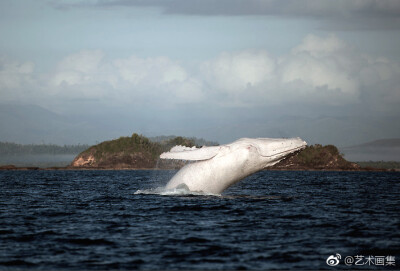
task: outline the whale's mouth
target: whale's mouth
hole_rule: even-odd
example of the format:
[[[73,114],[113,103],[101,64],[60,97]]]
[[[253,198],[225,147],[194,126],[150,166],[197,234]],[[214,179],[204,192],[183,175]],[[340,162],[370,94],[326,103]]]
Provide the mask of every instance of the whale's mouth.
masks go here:
[[[293,150],[291,150],[293,151],[289,153],[280,159],[280,161],[285,160],[291,157],[295,156],[302,151],[305,147],[304,145],[303,147],[299,147]]]
[[[273,155],[267,156],[263,156],[270,160],[269,161],[268,164],[264,166],[264,169],[274,165],[280,162],[296,155],[307,146],[301,146],[296,148],[295,148],[277,153]]]

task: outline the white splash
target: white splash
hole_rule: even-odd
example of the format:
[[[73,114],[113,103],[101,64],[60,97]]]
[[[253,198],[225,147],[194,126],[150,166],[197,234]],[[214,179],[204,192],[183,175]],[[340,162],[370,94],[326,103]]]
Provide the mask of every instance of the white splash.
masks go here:
[[[139,195],[147,194],[148,195],[153,195],[172,196],[184,196],[188,195],[199,196],[214,196],[221,197],[221,194],[205,193],[207,192],[197,191],[191,191],[186,187],[188,186],[178,186],[178,187],[170,189],[166,189],[165,187],[160,187],[141,190],[137,190],[134,194]]]

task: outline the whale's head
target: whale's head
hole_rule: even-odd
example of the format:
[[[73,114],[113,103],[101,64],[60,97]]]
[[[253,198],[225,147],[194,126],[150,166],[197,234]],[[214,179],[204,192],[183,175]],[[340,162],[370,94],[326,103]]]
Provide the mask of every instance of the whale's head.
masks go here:
[[[307,146],[307,143],[300,138],[263,138],[251,139],[245,138],[238,141],[246,142],[252,145],[256,150],[259,156],[263,167],[268,167],[273,165],[277,163],[291,154],[303,149]]]

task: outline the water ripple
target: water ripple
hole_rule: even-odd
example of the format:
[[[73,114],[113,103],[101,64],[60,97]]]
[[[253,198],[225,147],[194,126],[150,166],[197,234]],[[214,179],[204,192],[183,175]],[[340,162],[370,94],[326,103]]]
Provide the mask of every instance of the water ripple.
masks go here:
[[[0,192],[0,269],[90,270],[127,269],[288,269],[327,269],[326,260],[328,256],[337,253],[344,255],[393,255],[400,260],[400,214],[399,209],[400,173],[336,172],[260,172],[251,176],[219,195],[191,192],[184,189],[167,190],[163,188],[174,172],[162,171],[46,171],[7,172],[0,172],[1,187]],[[344,263],[336,269],[347,269]],[[371,265],[368,269],[380,269]]]

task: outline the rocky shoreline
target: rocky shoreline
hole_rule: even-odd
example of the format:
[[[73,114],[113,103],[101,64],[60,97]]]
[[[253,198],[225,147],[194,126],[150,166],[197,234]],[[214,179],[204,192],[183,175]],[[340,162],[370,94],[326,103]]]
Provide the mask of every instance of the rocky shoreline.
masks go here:
[[[175,170],[178,168],[136,168],[128,167],[124,168],[122,167],[115,168],[105,167],[75,167],[71,166],[63,167],[49,167],[45,168],[37,167],[18,167],[14,165],[4,165],[0,167],[0,171],[53,171],[51,170],[60,171],[64,170],[73,171],[77,171],[100,170],[108,171],[121,170],[156,170],[154,171],[161,170]],[[267,171],[332,171],[355,172],[397,172],[400,170],[394,169],[372,168],[371,167],[365,168],[360,167],[360,168],[351,169],[329,168],[317,168],[319,169],[311,168],[298,167],[294,168],[281,168],[272,167],[264,170]]]

